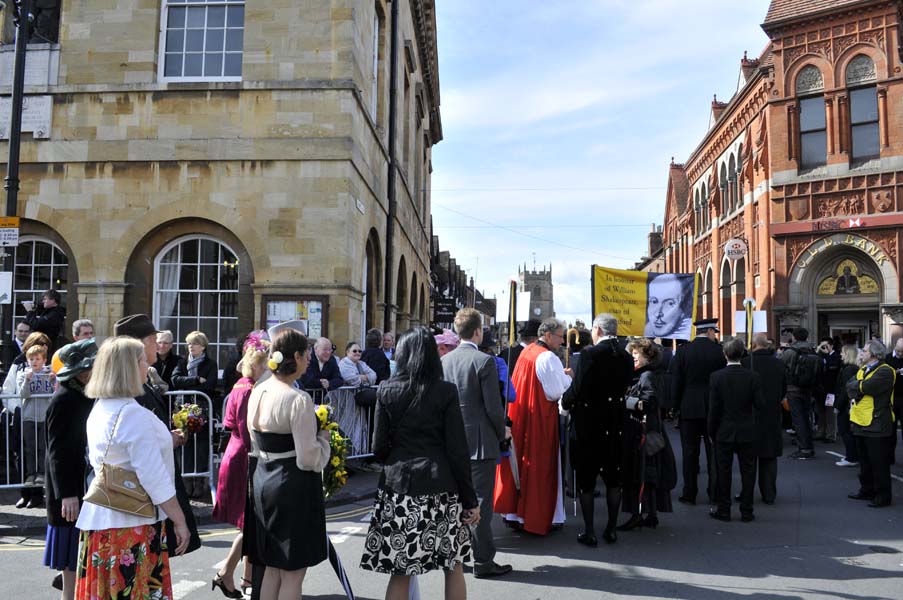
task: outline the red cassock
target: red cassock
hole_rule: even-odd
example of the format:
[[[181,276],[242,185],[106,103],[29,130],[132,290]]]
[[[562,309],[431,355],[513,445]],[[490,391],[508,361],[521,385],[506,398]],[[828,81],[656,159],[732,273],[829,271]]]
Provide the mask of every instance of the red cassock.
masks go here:
[[[502,514],[513,513],[524,519],[523,527],[526,531],[545,536],[550,530],[557,502],[559,433],[558,403],[550,401],[546,398],[542,385],[536,375],[535,363],[539,355],[550,350],[535,343],[527,347],[518,358],[512,378],[517,400],[508,406],[508,415],[513,423],[512,438],[517,455],[517,461],[520,480],[520,491],[516,488],[509,461],[502,459],[497,469],[494,502],[494,512]]]

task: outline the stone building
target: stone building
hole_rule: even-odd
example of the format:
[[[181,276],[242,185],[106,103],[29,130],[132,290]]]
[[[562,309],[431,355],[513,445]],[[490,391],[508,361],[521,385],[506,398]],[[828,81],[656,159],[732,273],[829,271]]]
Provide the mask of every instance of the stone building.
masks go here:
[[[101,334],[110,335],[113,322],[125,313],[146,312],[180,341],[194,328],[206,332],[222,357],[242,332],[293,316],[307,320],[310,335],[324,334],[340,345],[372,326],[398,330],[428,319],[431,147],[442,139],[434,0],[274,0],[254,3],[243,0],[94,0],[61,4],[58,43],[36,38],[29,48],[19,204],[22,244],[16,254],[15,301],[33,297],[52,285],[63,290],[70,319],[92,318]],[[0,47],[0,86],[10,86],[12,55],[9,9],[2,12],[4,46]],[[6,141],[0,143],[0,160],[7,160]]]
[[[531,292],[529,314],[531,319],[541,320],[555,316],[554,307],[554,297],[552,279],[552,269],[550,264],[547,270],[544,265],[541,270],[536,270],[534,265],[534,270],[528,270],[525,263],[523,270],[518,266],[518,291],[523,292]]]
[[[755,297],[758,309],[768,310],[770,335],[795,326],[805,326],[817,336],[835,336],[860,343],[874,335],[890,340],[903,333],[900,242],[903,205],[903,65],[901,58],[901,2],[882,0],[772,0],[762,28],[769,37],[764,51],[756,58],[742,57],[738,90],[729,102],[712,101],[711,127],[684,163],[670,165],[664,229],[664,256],[668,272],[698,272],[704,281],[699,299],[700,315],[720,317],[724,334],[734,332],[733,312],[741,308],[743,297]],[[725,258],[725,242],[738,237],[748,245],[748,255],[734,262]]]

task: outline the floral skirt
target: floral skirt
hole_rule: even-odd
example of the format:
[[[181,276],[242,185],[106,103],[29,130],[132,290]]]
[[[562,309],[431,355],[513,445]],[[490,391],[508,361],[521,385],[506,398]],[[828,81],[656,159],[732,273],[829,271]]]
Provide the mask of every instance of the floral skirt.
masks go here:
[[[360,566],[364,569],[398,575],[414,575],[437,569],[452,570],[457,564],[471,561],[471,528],[461,523],[462,508],[457,495],[448,493],[414,496],[399,494],[379,488]]]
[[[158,523],[154,525],[81,532],[75,598],[79,600],[106,600],[110,599],[125,600],[172,600],[172,586],[164,531]]]

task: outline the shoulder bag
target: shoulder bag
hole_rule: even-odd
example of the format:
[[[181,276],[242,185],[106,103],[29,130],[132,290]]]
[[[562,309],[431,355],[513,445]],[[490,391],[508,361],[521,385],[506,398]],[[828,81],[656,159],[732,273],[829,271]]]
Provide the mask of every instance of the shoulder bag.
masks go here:
[[[361,407],[368,408],[375,406],[377,398],[376,388],[371,381],[371,383],[367,385],[361,383],[354,394],[354,399],[356,404]],[[364,374],[364,371],[358,362],[356,366],[359,374]]]
[[[100,469],[93,480],[85,496],[84,501],[121,512],[147,518],[155,518],[157,514],[156,509],[149,495],[141,484],[135,472],[118,466],[106,464],[105,460],[111,444],[115,430],[121,415],[122,407],[116,416],[101,463]]]

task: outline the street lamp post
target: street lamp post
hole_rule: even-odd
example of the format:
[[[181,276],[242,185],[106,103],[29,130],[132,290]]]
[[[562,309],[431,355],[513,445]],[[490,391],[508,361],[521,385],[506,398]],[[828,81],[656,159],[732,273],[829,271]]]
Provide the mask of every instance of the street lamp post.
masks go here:
[[[16,27],[14,69],[12,87],[9,134],[9,149],[5,187],[7,197],[5,217],[16,217],[18,212],[19,164],[22,112],[24,96],[24,85],[26,54],[26,47],[28,40],[28,17],[30,13],[30,0],[10,0],[7,8],[13,11],[14,22]],[[8,371],[13,359],[18,352],[18,347],[12,339],[12,325],[14,308],[12,296],[7,304],[0,304],[0,334],[0,360],[3,371]],[[13,253],[2,250],[3,272],[13,272]]]

